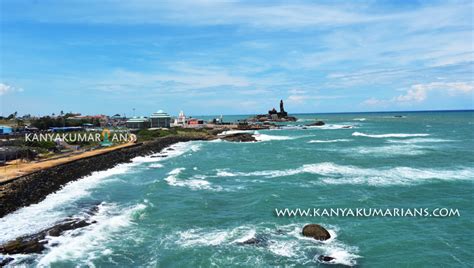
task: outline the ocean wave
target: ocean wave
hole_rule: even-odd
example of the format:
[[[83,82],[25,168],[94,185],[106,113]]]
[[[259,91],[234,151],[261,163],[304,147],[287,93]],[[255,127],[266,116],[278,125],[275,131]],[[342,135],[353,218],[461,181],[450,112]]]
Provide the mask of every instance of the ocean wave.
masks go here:
[[[163,165],[159,163],[155,163],[150,165],[149,164],[149,168],[162,168],[163,166]]]
[[[381,146],[371,147],[363,146],[351,148],[341,149],[338,151],[343,152],[350,154],[357,154],[370,155],[378,157],[388,157],[404,155],[408,156],[421,155],[426,153],[426,147],[410,144],[406,144],[402,145],[397,145]]]
[[[168,173],[168,175],[164,180],[171,186],[183,187],[187,187],[191,189],[192,190],[210,190],[219,191],[223,189],[219,186],[212,186],[210,182],[205,180],[201,178],[187,179],[181,179],[177,177],[186,169],[184,168],[176,168],[174,169]]]
[[[226,130],[228,131],[224,131],[216,135],[221,136],[223,136],[235,134],[248,133],[254,133],[254,131],[252,130]]]
[[[375,138],[399,138],[418,137],[423,137],[431,135],[429,134],[424,133],[420,134],[411,134],[399,133],[379,134],[367,134],[359,132],[355,132],[351,134],[353,135],[351,136],[357,136]]]
[[[455,142],[456,140],[443,139],[431,138],[413,138],[409,139],[405,139],[391,140],[390,139],[385,142],[394,143],[412,144],[421,143],[438,143],[451,142]]]
[[[99,207],[98,213],[90,218],[97,222],[86,227],[70,231],[58,237],[49,237],[50,243],[54,245],[39,259],[38,266],[49,266],[54,263],[60,261],[69,261],[73,260],[76,263],[81,263],[93,266],[93,260],[105,255],[110,255],[114,252],[107,246],[107,242],[115,239],[114,236],[125,228],[131,225],[136,217],[141,215],[147,206],[144,204],[138,204],[130,207],[122,208],[115,204],[102,203]]]
[[[356,259],[361,257],[356,254],[359,248],[346,245],[337,239],[337,234],[338,228],[330,226],[328,230],[332,237],[326,241],[318,241],[312,238],[302,236],[301,231],[304,225],[298,224],[293,224],[270,227],[264,224],[260,224],[255,226],[239,226],[234,228],[224,229],[211,229],[197,228],[178,232],[166,238],[167,241],[174,241],[179,247],[191,248],[216,246],[227,247],[252,247],[252,245],[242,245],[242,243],[251,239],[256,239],[262,241],[257,250],[262,250],[277,256],[285,257],[296,263],[301,265],[311,263],[317,264],[319,255],[326,255],[334,257],[333,264],[341,264],[351,266],[358,264]],[[315,254],[313,258],[308,258],[308,254]]]
[[[324,124],[326,125],[318,126],[307,126],[307,128],[314,129],[332,130],[345,129],[351,129],[356,128],[356,126],[351,124]]]
[[[306,173],[324,176],[318,182],[330,184],[367,184],[380,186],[414,184],[429,180],[472,180],[474,177],[474,168],[462,167],[450,170],[436,169],[422,169],[406,167],[384,168],[363,168],[347,165],[339,165],[329,162],[314,164],[307,164],[295,169],[258,171],[250,172],[233,172],[229,170],[216,170],[219,175],[228,177],[235,176],[242,176],[240,177],[253,176],[271,178],[290,176]]]
[[[24,235],[35,233],[53,225],[55,223],[67,216],[66,212],[63,208],[75,201],[90,194],[90,190],[104,182],[106,178],[116,175],[126,173],[137,164],[131,163],[124,163],[107,170],[94,172],[90,175],[78,180],[70,182],[58,191],[47,196],[43,201],[20,209],[1,218],[0,219],[0,243],[8,241]]]
[[[252,136],[258,141],[262,142],[266,141],[281,140],[289,140],[297,138],[295,137],[285,136],[271,135],[265,134],[261,134],[257,132],[257,133]]]
[[[352,140],[348,139],[334,139],[332,140],[311,140],[307,142],[310,143],[327,143],[344,142],[348,142]]]
[[[358,121],[366,121],[366,118],[355,118],[351,120]]]
[[[180,142],[172,145],[168,147],[157,153],[145,156],[139,156],[132,159],[132,163],[146,163],[164,161],[164,160],[180,156],[187,153],[190,153],[199,151],[201,147],[201,143],[192,141],[190,142]]]

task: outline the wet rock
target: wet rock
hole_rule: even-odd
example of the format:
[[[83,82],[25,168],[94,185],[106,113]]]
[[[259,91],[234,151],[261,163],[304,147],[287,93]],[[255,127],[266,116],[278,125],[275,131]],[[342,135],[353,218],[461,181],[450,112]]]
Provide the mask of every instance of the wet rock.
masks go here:
[[[59,236],[68,230],[72,230],[84,227],[89,225],[95,223],[95,221],[87,221],[83,219],[74,219],[68,219],[54,226],[47,229],[43,230],[36,234],[20,237],[12,241],[10,241],[0,246],[0,254],[22,254],[41,253],[45,249],[45,245],[48,243],[47,236]]]
[[[328,239],[331,237],[328,231],[323,227],[317,224],[309,224],[305,226],[304,227],[302,233],[304,237],[311,237],[317,240],[319,240],[323,241]]]
[[[311,123],[306,126],[321,126],[325,125],[325,122],[321,121],[318,121]]]
[[[6,257],[4,258],[0,257],[0,267],[2,267],[6,265],[10,262],[14,260],[14,259],[10,257]]]
[[[252,134],[248,133],[234,133],[236,134],[232,134],[221,137],[222,141],[223,140],[234,142],[255,142],[256,140],[254,136]]]
[[[244,241],[237,244],[242,245],[247,245],[260,246],[264,246],[267,244],[267,240],[264,236],[260,235],[257,235],[257,236]]]
[[[319,261],[322,262],[330,262],[336,259],[333,257],[322,255],[321,254],[318,258]]]

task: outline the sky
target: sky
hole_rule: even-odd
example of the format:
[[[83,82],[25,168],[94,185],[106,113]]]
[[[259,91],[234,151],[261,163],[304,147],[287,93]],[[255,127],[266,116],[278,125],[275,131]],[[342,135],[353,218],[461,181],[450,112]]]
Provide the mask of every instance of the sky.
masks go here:
[[[181,110],[193,115],[248,114],[263,113],[274,107],[278,108],[280,98],[285,101],[286,110],[292,113],[305,113],[469,109],[474,109],[474,22],[472,1],[218,1],[81,0],[1,0],[0,8],[0,113],[5,116],[16,111],[20,114],[45,115],[62,111],[86,114],[104,114],[147,115],[161,109],[175,116]]]

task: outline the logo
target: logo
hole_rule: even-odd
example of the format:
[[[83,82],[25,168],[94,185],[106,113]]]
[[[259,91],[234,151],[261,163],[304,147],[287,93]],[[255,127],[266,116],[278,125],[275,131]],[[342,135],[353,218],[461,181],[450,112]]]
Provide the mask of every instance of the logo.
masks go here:
[[[110,137],[111,133],[109,129],[105,128],[102,132],[102,134],[101,135],[103,140],[102,141],[100,144],[102,145],[100,146],[108,147],[106,146],[111,146],[112,144],[109,140],[109,135]]]

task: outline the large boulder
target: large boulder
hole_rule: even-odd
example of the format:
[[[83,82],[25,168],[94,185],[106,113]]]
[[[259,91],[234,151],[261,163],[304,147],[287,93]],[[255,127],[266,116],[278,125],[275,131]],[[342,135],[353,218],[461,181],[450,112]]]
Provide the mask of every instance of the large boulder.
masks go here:
[[[305,226],[304,227],[302,233],[304,237],[311,237],[317,240],[323,241],[329,239],[331,236],[329,232],[323,227],[317,224],[309,224]]]
[[[311,123],[306,126],[321,126],[325,125],[325,122],[321,121],[318,121]]]
[[[223,140],[235,142],[253,142],[257,141],[253,135],[249,133],[233,133],[235,134],[226,135],[220,138]]]

